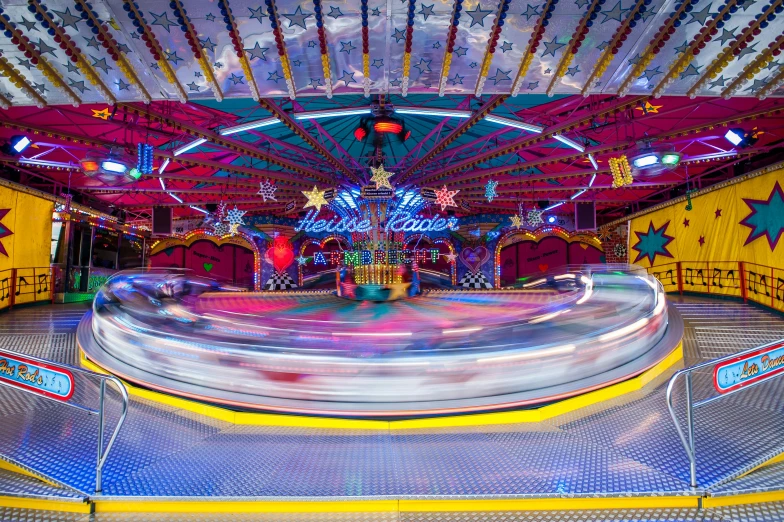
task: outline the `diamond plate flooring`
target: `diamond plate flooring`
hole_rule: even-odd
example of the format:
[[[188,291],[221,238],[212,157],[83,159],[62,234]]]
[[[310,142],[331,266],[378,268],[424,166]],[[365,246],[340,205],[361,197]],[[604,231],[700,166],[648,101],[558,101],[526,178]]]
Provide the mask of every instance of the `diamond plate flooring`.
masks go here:
[[[231,425],[195,414],[133,398],[128,419],[104,470],[105,496],[248,497],[257,499],[455,498],[615,496],[688,494],[688,463],[665,405],[663,379],[644,390],[537,424],[382,432]],[[0,387],[0,454],[86,494],[93,493],[96,428],[96,419],[5,387]],[[784,450],[784,379],[778,379],[697,410],[698,482],[705,487],[724,484]],[[676,297],[672,300],[687,321],[684,345],[688,365],[784,337],[784,319],[769,312],[736,302]],[[53,305],[16,310],[0,315],[0,346],[72,364],[77,356],[73,335],[85,305]],[[695,393],[709,393],[710,385],[708,374],[695,377]],[[110,399],[110,427],[116,419],[118,403]],[[606,520],[658,520],[650,518],[610,518]],[[508,518],[512,520],[557,520],[553,518]]]

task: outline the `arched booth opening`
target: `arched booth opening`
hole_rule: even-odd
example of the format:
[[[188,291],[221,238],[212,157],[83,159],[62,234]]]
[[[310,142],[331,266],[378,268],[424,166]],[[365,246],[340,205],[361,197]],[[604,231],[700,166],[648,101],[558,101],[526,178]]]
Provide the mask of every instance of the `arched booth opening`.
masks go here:
[[[164,239],[152,245],[150,257],[150,266],[154,268],[183,268],[190,269],[194,275],[208,277],[229,284],[253,290],[259,290],[260,253],[252,238],[241,232],[234,236],[215,237],[207,229],[197,229],[184,236]]]
[[[332,288],[336,287],[335,271],[342,265],[342,251],[352,249],[349,241],[344,235],[332,234],[320,240],[311,238],[304,241],[300,247],[300,256],[308,258],[309,262],[305,264],[300,264],[298,270],[300,288],[319,289]]]
[[[418,263],[420,275],[420,285],[424,288],[433,288],[451,286],[456,285],[456,267],[454,261],[450,262],[446,255],[455,255],[455,249],[451,241],[447,237],[432,238],[423,234],[415,234],[405,239],[405,248],[412,251],[421,250],[438,250],[438,255],[435,262],[431,255],[420,257],[426,261]]]
[[[523,278],[529,277],[568,265],[603,263],[605,259],[601,242],[595,234],[588,232],[569,232],[559,227],[543,227],[534,231],[524,230],[513,230],[501,237],[496,248],[495,259],[496,263],[495,284],[497,288],[511,285]]]

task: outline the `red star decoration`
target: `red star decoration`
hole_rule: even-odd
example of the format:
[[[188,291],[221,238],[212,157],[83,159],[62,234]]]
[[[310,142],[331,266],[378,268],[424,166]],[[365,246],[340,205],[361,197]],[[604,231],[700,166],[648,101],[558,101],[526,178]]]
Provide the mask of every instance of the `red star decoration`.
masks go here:
[[[453,197],[461,190],[449,191],[445,184],[442,189],[435,191],[436,197],[436,204],[440,205],[442,211],[446,209],[449,206],[457,207]]]
[[[721,217],[721,215],[722,209],[717,209],[715,212],[715,218]]]
[[[4,225],[0,223],[0,240],[13,234],[13,232]],[[4,218],[11,209],[0,209],[0,221]],[[0,242],[0,254],[4,255],[8,258],[8,254],[2,242]]]
[[[705,241],[705,240],[704,236],[700,236],[699,240],[698,241],[701,247],[704,245]]]
[[[684,218],[684,219],[683,223],[684,227],[688,227],[690,222],[688,219]]]

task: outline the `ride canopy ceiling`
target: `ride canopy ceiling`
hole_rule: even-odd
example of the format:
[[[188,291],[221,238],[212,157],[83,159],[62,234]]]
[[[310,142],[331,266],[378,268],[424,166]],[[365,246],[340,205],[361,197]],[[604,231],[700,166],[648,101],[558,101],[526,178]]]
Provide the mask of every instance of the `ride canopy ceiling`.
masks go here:
[[[303,207],[306,189],[367,185],[372,165],[385,164],[394,185],[458,189],[459,212],[514,212],[532,202],[596,201],[598,211],[613,213],[633,202],[670,193],[670,189],[771,150],[780,143],[784,35],[781,18],[784,0],[758,1],[548,0],[531,4],[517,1],[378,2],[275,0],[256,3],[171,1],[31,1],[3,4],[0,93],[2,137],[31,132],[34,145],[18,156],[2,158],[30,172],[144,217],[153,205],[175,206],[177,215],[199,214],[194,208],[225,199],[251,212],[278,213]],[[135,152],[140,142],[154,146],[154,170],[131,184],[113,184],[83,175],[77,164],[91,150],[114,146]],[[649,146],[669,148],[682,154],[678,168],[648,176],[643,173],[630,185],[613,188],[608,159]],[[360,139],[356,129],[374,109],[403,123],[405,133]],[[729,127],[757,135],[756,142],[738,148],[723,137]],[[259,195],[260,183],[268,180],[275,185],[275,200]],[[487,198],[488,181],[496,182],[494,198]],[[235,130],[250,122],[256,128]]]

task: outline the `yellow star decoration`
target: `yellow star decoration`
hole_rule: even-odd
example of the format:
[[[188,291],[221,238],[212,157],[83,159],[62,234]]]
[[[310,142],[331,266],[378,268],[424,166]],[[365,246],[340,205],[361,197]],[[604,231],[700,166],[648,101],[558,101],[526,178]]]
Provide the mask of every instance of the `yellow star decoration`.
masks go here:
[[[411,284],[412,283],[396,283],[394,284],[388,284],[387,287],[390,291],[388,298],[389,300],[393,300],[407,297],[407,291]]]
[[[108,120],[109,116],[110,118],[111,113],[108,107],[99,111],[94,109],[92,109],[92,117],[97,118],[99,118],[103,120]]]
[[[518,229],[522,226],[522,220],[520,216],[518,215],[513,215],[510,219],[513,227],[514,226],[517,230]]]
[[[303,209],[311,206],[315,207],[317,212],[320,212],[321,207],[328,204],[325,198],[325,190],[319,191],[318,187],[314,184],[314,189],[311,191],[301,191],[303,195],[305,195],[308,200]]]
[[[663,105],[659,106],[656,106],[652,105],[649,101],[645,101],[644,107],[636,107],[635,110],[639,110],[647,114],[657,114],[659,109],[663,107]]]
[[[372,176],[370,181],[375,183],[377,189],[384,187],[391,189],[395,188],[390,184],[389,179],[393,174],[389,172],[385,171],[383,164],[377,168],[371,167]]]

